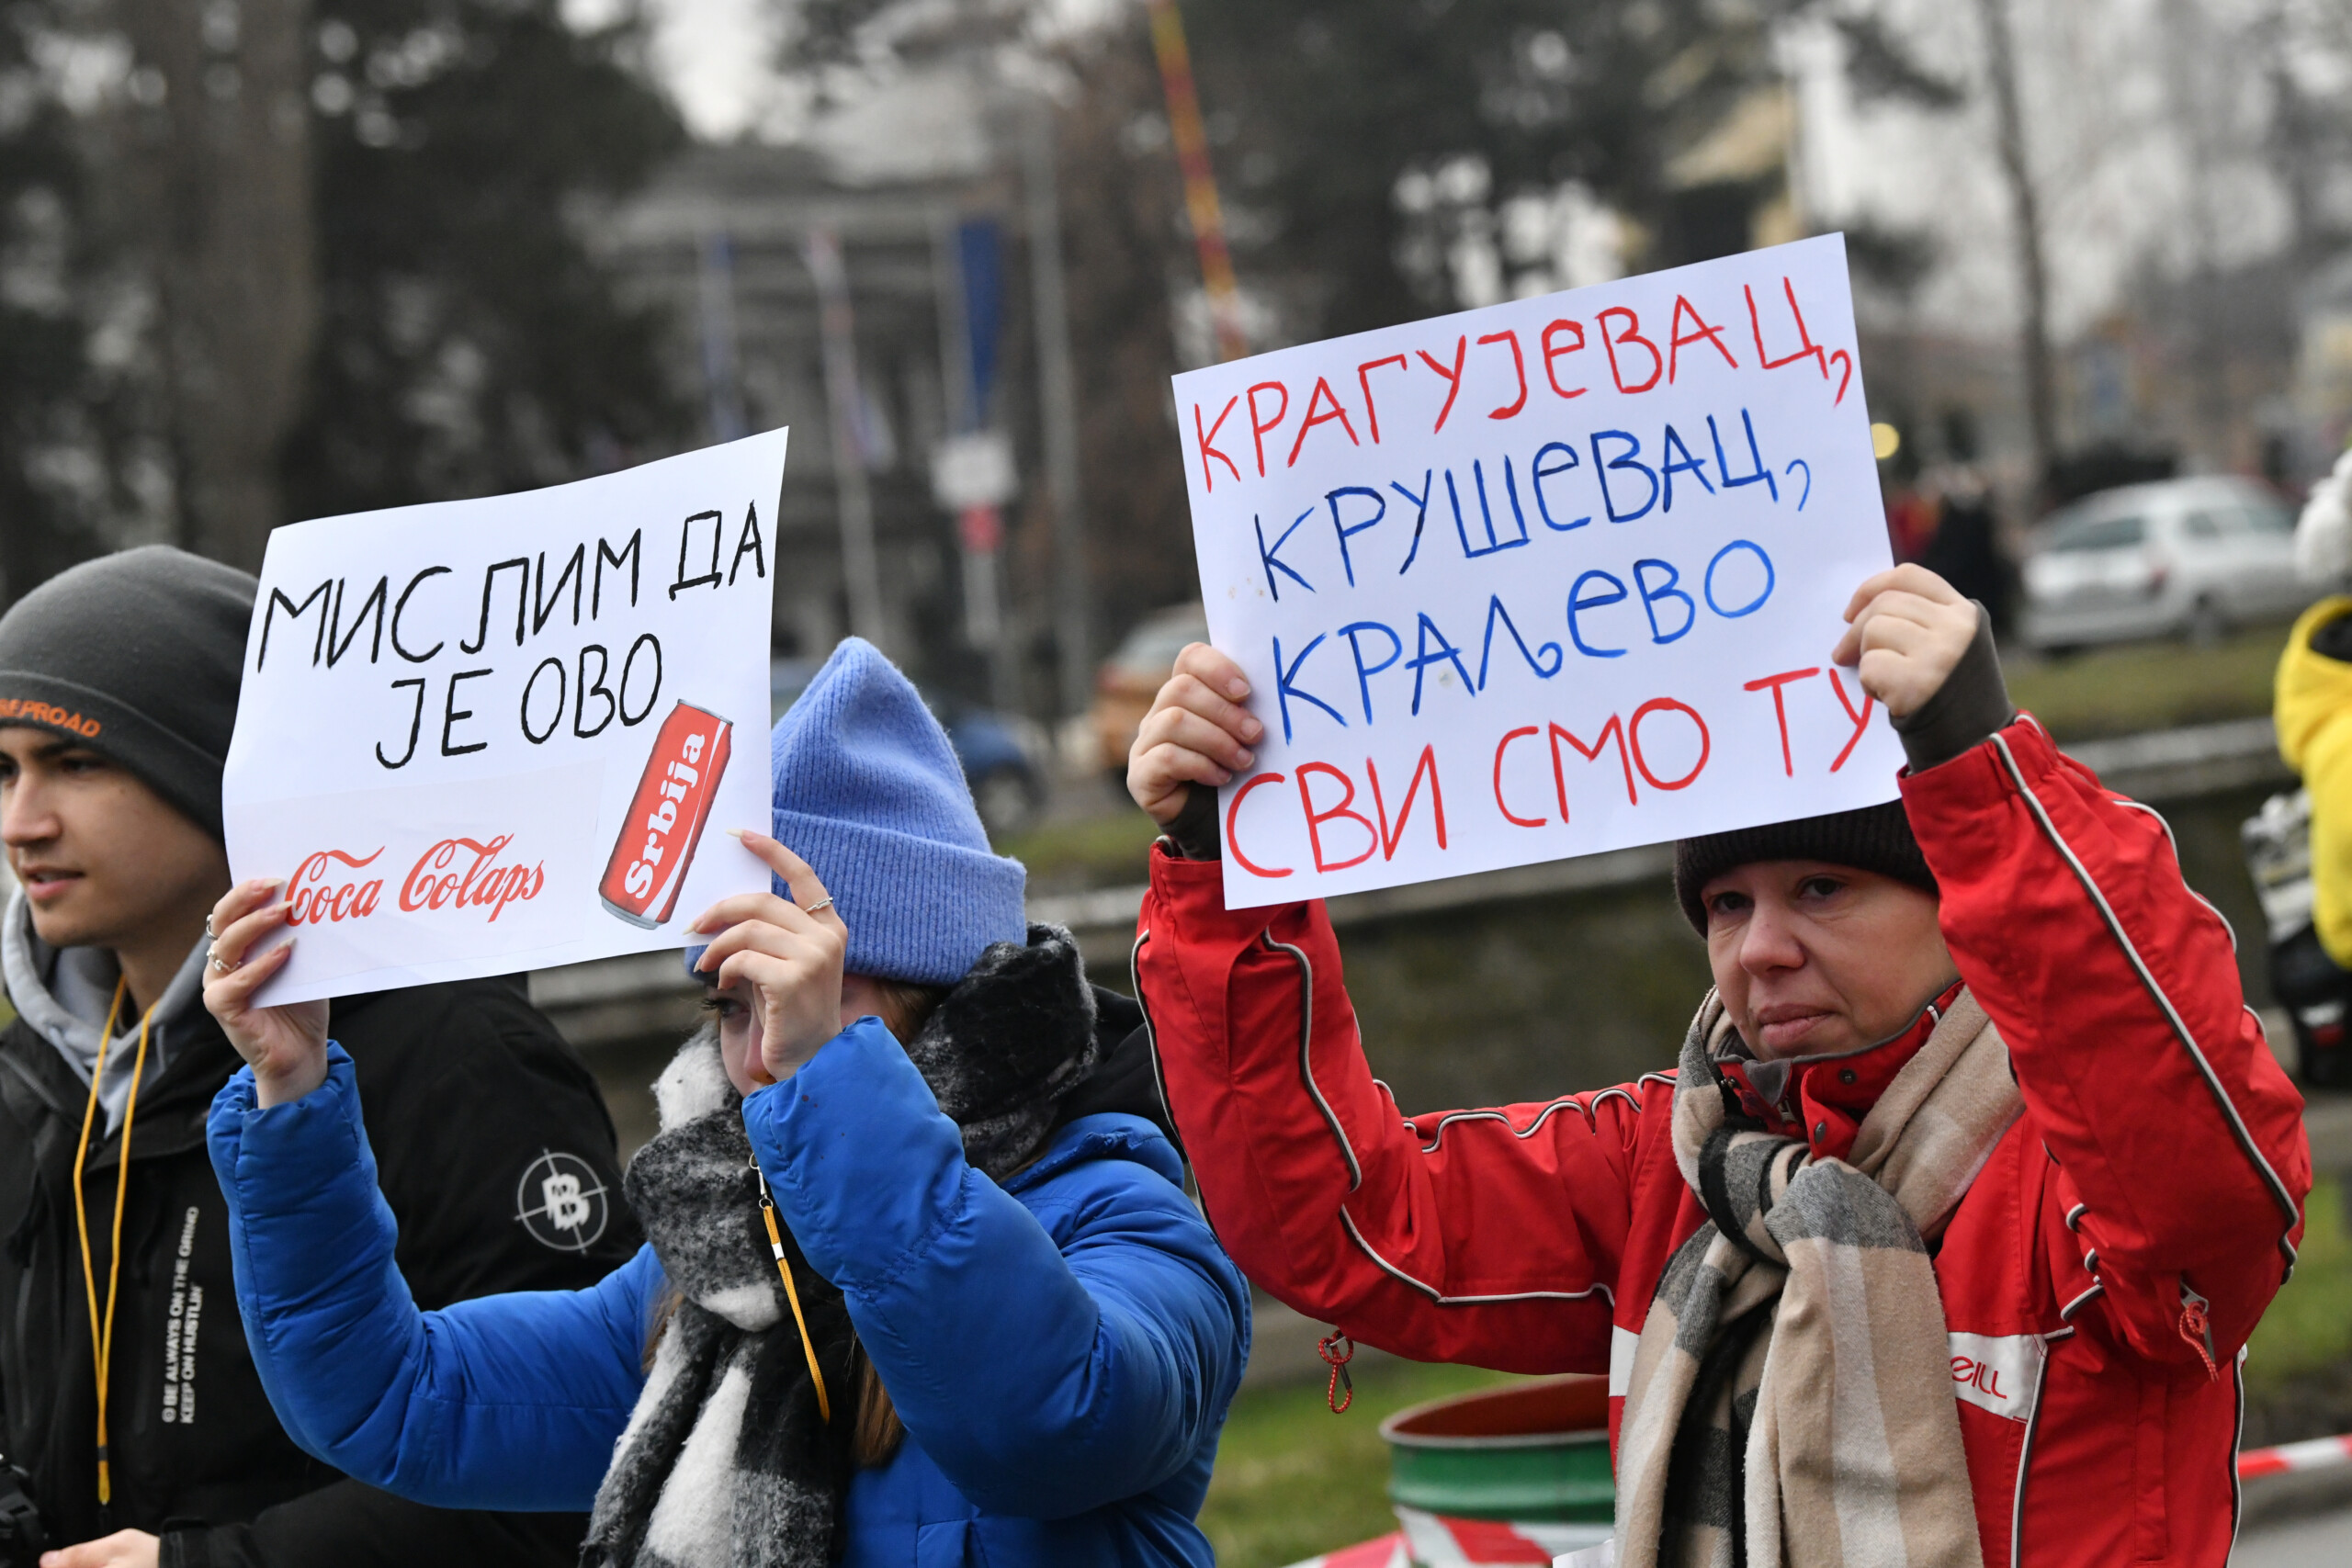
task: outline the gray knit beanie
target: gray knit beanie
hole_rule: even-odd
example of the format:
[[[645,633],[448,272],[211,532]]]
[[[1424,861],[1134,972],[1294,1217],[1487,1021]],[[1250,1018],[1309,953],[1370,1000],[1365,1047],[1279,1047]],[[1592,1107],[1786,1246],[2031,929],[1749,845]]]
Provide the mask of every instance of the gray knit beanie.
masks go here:
[[[151,545],[74,566],[27,594],[0,617],[0,727],[24,726],[75,737],[128,769],[215,839],[222,839],[221,778],[236,716],[242,661],[258,583],[243,571],[169,547]]]
[[[1680,840],[1676,845],[1674,881],[1676,894],[1689,920],[1702,936],[1708,929],[1701,895],[1708,881],[1737,866],[1763,861],[1812,860],[1874,872],[1934,895],[1940,892],[1898,799],[1872,807],[1773,823]]]

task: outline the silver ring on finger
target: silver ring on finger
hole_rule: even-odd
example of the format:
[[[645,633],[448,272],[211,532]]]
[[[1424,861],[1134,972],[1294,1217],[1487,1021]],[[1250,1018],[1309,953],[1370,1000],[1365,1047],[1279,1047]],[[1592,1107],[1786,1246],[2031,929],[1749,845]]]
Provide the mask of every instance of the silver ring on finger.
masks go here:
[[[214,927],[211,914],[208,913],[204,922],[204,933],[209,942],[216,941],[219,933]]]
[[[807,907],[804,912],[810,915],[815,915],[833,906],[834,898],[829,895],[828,896]]]
[[[208,951],[209,964],[215,971],[224,975],[232,972],[240,965],[225,961],[219,953],[216,946]]]

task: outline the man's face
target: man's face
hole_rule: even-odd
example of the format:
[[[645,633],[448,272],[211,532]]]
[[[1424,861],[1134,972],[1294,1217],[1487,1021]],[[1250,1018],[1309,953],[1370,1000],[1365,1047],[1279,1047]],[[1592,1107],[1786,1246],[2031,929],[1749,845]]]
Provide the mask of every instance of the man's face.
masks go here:
[[[1769,1059],[1844,1053],[1881,1041],[1899,1032],[1957,976],[1937,921],[1938,903],[1933,895],[1875,873],[1818,861],[1772,861],[1744,864],[1713,879],[1702,889],[1710,961],[1715,984],[1733,1021],[1758,1057]]]
[[[231,885],[223,847],[127,770],[83,744],[42,729],[0,728],[0,836],[11,869],[26,891],[35,931],[51,946],[126,947],[174,934],[169,928],[186,926],[192,943],[210,906]]]

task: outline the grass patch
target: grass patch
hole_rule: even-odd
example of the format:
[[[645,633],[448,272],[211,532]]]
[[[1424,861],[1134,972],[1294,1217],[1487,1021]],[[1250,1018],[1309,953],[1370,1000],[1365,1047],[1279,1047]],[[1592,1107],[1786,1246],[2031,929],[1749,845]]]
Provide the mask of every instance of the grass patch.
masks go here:
[[[2271,711],[2273,674],[2287,639],[2287,626],[2270,626],[2236,630],[2214,647],[2201,649],[2173,641],[2132,643],[2089,650],[2068,658],[2023,661],[2007,674],[2012,697],[2018,706],[2032,712],[2062,743],[2266,715]]]
[[[2319,1179],[2306,1201],[2306,1229],[2293,1277],[2282,1288],[2251,1337],[2246,1370],[2249,1382],[2259,1386],[2274,1386],[2336,1364],[2352,1355],[2352,1237],[2346,1234],[2342,1183],[2334,1177]]]
[[[1327,1408],[1321,1382],[1254,1391],[1237,1397],[1221,1439],[1218,1460],[1200,1520],[1222,1568],[1274,1568],[1390,1532],[1396,1528],[1385,1491],[1390,1463],[1377,1427],[1389,1414],[1422,1401],[1510,1381],[1510,1375],[1471,1368],[1384,1360],[1357,1371],[1355,1403],[1337,1418]]]
[[[1028,868],[1031,891],[1053,892],[1139,884],[1148,879],[1148,849],[1159,834],[1156,824],[1140,809],[1130,808],[1103,815],[1046,822],[998,846],[999,852],[1022,862]]]

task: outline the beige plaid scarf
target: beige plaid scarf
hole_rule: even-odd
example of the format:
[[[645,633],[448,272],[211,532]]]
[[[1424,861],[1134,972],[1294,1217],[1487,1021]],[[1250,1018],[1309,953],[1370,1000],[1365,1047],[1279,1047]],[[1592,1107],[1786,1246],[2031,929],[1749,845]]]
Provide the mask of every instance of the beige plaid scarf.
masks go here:
[[[1977,1568],[1982,1560],[1950,1372],[1947,1328],[1924,1236],[1936,1236],[2022,1107],[2002,1041],[1979,1005],[1963,990],[1860,1124],[1849,1160],[1814,1159],[1804,1142],[1771,1134],[1726,1111],[1727,1096],[1713,1064],[1745,1049],[1712,992],[1686,1037],[1671,1117],[1677,1163],[1712,1216],[1671,1258],[1657,1285],[1635,1352],[1621,1427],[1615,1563],[1626,1568]]]

